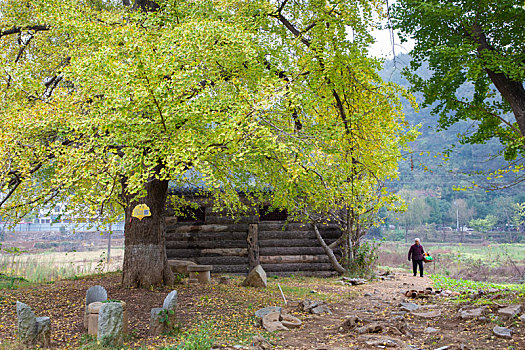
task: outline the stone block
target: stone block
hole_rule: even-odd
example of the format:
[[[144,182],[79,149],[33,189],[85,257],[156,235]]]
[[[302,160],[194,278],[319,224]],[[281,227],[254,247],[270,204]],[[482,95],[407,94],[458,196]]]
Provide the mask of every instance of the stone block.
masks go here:
[[[97,340],[104,346],[116,346],[121,343],[123,330],[123,305],[119,302],[109,302],[107,303],[103,303],[99,311],[98,323]]]

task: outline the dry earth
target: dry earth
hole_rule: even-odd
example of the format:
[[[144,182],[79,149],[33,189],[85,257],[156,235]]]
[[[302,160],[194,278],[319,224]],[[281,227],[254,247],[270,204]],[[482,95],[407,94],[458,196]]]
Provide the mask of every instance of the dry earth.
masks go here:
[[[499,325],[488,317],[484,320],[459,320],[458,310],[462,305],[450,298],[437,297],[425,299],[407,300],[426,306],[421,311],[440,310],[441,316],[424,320],[409,314],[400,315],[399,303],[406,300],[402,293],[409,289],[422,290],[432,285],[431,279],[410,276],[405,274],[396,274],[395,279],[373,282],[358,286],[339,285],[335,279],[324,280],[307,278],[270,280],[268,289],[262,290],[239,286],[241,280],[233,277],[230,285],[221,285],[214,279],[213,284],[208,286],[179,284],[174,287],[179,293],[179,305],[177,315],[184,331],[196,330],[207,321],[217,338],[217,343],[227,347],[242,343],[248,346],[253,335],[261,335],[271,340],[276,349],[379,349],[384,341],[395,341],[401,349],[437,349],[446,345],[450,349],[525,349],[525,339],[524,324],[517,318],[504,323],[515,331],[511,340],[496,338],[492,333],[493,326]],[[86,290],[92,285],[99,284],[107,288],[109,297],[126,301],[132,334],[125,345],[129,348],[155,348],[161,345],[169,345],[181,339],[181,334],[174,337],[148,337],[149,309],[160,306],[169,289],[148,290],[119,288],[120,274],[111,274],[77,280],[71,280],[13,290],[0,290],[0,344],[13,343],[16,338],[16,315],[14,303],[19,300],[30,305],[38,316],[51,316],[53,330],[52,339],[54,348],[79,348],[83,342],[82,317]],[[272,335],[254,325],[254,311],[263,307],[283,304],[277,285],[279,281],[290,300],[286,310],[303,321],[302,327]],[[382,325],[382,333],[361,335],[354,329],[344,331],[340,327],[350,316],[357,316],[367,324],[378,322]],[[334,314],[313,315],[298,311],[297,304],[306,298],[326,301]],[[428,327],[434,327],[438,331],[429,335],[424,330]],[[490,311],[496,315],[498,306],[493,304]],[[376,346],[366,344],[376,341]],[[523,303],[523,295],[520,300],[513,300]]]

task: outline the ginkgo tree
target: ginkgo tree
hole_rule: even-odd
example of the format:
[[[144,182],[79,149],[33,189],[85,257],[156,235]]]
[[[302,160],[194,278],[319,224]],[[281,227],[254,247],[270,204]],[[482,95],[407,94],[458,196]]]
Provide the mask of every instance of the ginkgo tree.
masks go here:
[[[123,207],[125,222],[125,250],[122,281],[124,286],[148,286],[171,283],[174,278],[166,262],[164,215],[169,181],[176,185],[189,181],[205,184],[208,191],[232,210],[242,210],[238,190],[249,190],[261,201],[264,186],[273,187],[272,205],[293,208],[296,213],[315,212],[323,208],[351,208],[362,216],[374,201],[384,179],[394,176],[400,148],[413,133],[404,134],[396,86],[385,85],[377,76],[378,63],[366,57],[369,23],[381,4],[374,1],[342,2],[308,1],[147,1],[125,2],[70,0],[57,3],[46,0],[8,1],[0,3],[1,86],[0,157],[1,213],[18,219],[37,206],[58,202],[68,203],[68,209],[88,218],[117,216],[109,208]],[[131,215],[137,204],[147,204],[150,215],[141,219]]]
[[[269,12],[265,28],[277,38],[273,55],[266,56],[270,67],[279,67],[276,73],[287,84],[278,102],[266,108],[260,115],[260,120],[274,129],[279,141],[286,148],[266,155],[265,161],[250,161],[243,178],[252,180],[253,185],[247,192],[256,194],[258,201],[269,202],[276,208],[285,208],[292,218],[311,224],[321,245],[337,272],[344,273],[351,267],[362,238],[371,226],[380,222],[378,211],[384,207],[393,209],[399,206],[399,198],[385,189],[385,181],[396,178],[398,162],[407,143],[417,137],[417,131],[404,123],[401,109],[400,96],[413,99],[396,85],[384,83],[378,75],[379,62],[367,56],[366,46],[372,41],[369,32],[373,14],[381,14],[380,2],[295,2],[283,1]],[[341,237],[330,244],[326,243],[320,233],[319,226],[326,222],[336,223],[341,230]],[[334,253],[336,247],[342,247],[342,260],[338,259]],[[294,54],[283,56],[287,51]]]

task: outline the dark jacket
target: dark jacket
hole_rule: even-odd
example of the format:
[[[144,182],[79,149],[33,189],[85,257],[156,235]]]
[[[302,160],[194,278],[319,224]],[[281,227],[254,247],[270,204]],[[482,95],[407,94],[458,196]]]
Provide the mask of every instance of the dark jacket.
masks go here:
[[[422,245],[421,244],[417,245],[418,244],[414,244],[410,247],[408,255],[408,259],[409,261],[412,257],[413,260],[423,260],[424,258],[424,250]]]

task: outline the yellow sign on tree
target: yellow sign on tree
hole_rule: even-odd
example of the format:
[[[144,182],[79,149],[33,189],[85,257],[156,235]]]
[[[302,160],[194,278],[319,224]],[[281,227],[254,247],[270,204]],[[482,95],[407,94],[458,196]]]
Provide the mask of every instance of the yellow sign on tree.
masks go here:
[[[140,220],[142,220],[144,217],[151,216],[150,208],[145,204],[139,204],[133,209],[132,213],[132,217],[135,217],[139,219]]]

